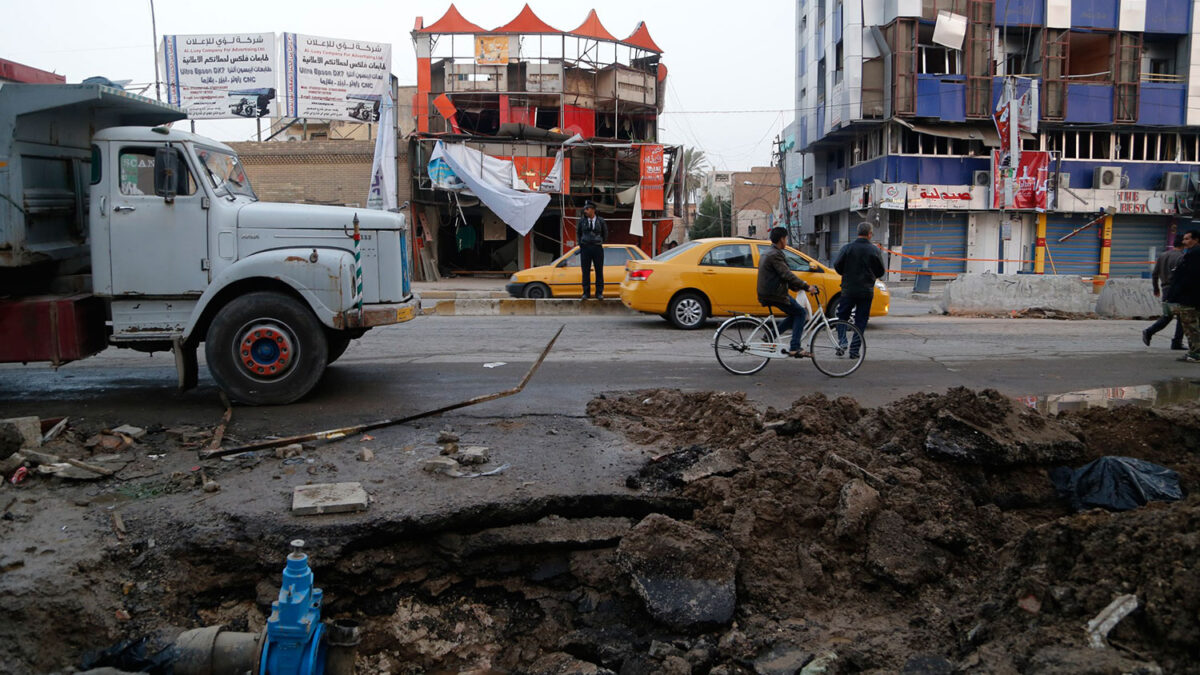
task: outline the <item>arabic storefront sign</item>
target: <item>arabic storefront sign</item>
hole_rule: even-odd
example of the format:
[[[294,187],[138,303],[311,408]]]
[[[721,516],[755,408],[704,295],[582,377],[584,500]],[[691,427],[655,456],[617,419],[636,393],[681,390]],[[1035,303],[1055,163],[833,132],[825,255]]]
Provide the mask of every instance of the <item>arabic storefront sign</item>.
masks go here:
[[[285,115],[289,117],[375,122],[379,119],[382,96],[389,88],[391,56],[391,44],[327,38],[293,33],[284,33],[284,87]]]
[[[1116,205],[1118,213],[1138,214],[1161,214],[1172,215],[1177,213],[1177,193],[1173,192],[1126,190],[1118,190],[1116,194]]]
[[[906,207],[906,199],[907,195],[906,184],[901,184],[878,183],[873,187],[878,189],[878,193],[875,197],[880,208],[892,210],[904,210]]]
[[[909,184],[907,192],[908,209],[949,209],[964,210],[972,207],[972,196],[969,189],[962,186],[945,186],[914,184]]]
[[[664,210],[664,186],[663,145],[642,145],[641,150],[641,207],[646,210]]]
[[[271,33],[242,34],[174,35],[164,36],[161,65],[167,86],[168,102],[185,109],[191,119],[254,118],[276,115],[275,104],[277,82],[275,36]]]
[[[992,208],[1007,209],[1046,211],[1048,202],[1047,183],[1050,160],[1050,152],[1026,151],[1021,153],[1018,165],[1015,169],[1002,167],[1002,151],[993,150],[993,173]]]

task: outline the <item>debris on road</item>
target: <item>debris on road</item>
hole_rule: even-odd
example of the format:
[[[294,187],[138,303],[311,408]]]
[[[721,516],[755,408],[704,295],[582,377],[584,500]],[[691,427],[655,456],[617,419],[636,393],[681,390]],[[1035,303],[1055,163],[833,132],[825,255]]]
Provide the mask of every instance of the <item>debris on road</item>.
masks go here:
[[[1076,511],[1099,507],[1119,511],[1131,510],[1143,506],[1153,501],[1177,501],[1183,498],[1179,475],[1175,471],[1153,463],[1129,457],[1104,456],[1097,459],[1074,471],[1066,467],[1059,467],[1051,472],[1050,477],[1059,495],[1070,502]]]
[[[457,443],[460,439],[459,435],[449,430],[441,430],[437,436],[436,443],[440,444],[451,443]]]
[[[1108,646],[1107,637],[1110,631],[1124,618],[1138,608],[1139,604],[1137,597],[1131,594],[1126,594],[1117,597],[1096,616],[1087,623],[1087,630],[1089,645],[1094,648],[1102,649]]]
[[[432,473],[442,473],[447,474],[458,471],[459,464],[451,458],[440,456],[425,459],[421,462],[421,466],[424,471]]]
[[[111,433],[129,437],[135,440],[139,440],[146,436],[147,431],[142,428],[127,424],[123,424],[115,428],[111,429]]]
[[[495,368],[507,365],[506,362],[490,362],[484,364],[483,367],[491,369],[491,368]]]
[[[485,464],[490,461],[490,451],[488,447],[482,446],[468,446],[454,456],[454,460],[460,464],[466,466]]]
[[[369,498],[361,483],[355,482],[347,482],[296,486],[293,491],[292,511],[293,515],[310,515],[365,511],[368,507]]]
[[[42,446],[42,435],[40,418],[33,416],[26,416],[4,419],[0,420],[0,455],[4,452],[6,448],[10,448],[14,451],[21,448],[36,448]],[[13,448],[13,431],[21,438]]]
[[[43,435],[42,440],[43,444],[48,443],[58,437],[67,427],[69,420],[67,417],[63,417],[63,418],[54,423]]]
[[[274,454],[276,458],[285,459],[296,457],[303,454],[304,448],[302,444],[298,443],[291,444],[275,448]]]
[[[367,448],[361,448],[356,454],[357,461],[364,462],[370,462],[374,460],[374,453],[371,449]]]

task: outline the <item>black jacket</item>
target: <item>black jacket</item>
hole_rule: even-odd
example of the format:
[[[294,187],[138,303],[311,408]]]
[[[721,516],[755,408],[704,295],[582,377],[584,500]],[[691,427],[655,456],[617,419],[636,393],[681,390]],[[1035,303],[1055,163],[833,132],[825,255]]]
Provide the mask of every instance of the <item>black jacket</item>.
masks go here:
[[[864,237],[860,237],[842,247],[834,263],[834,268],[842,277],[841,289],[845,295],[873,295],[875,281],[884,275],[885,271],[879,250]]]
[[[595,217],[595,223],[594,227],[589,226],[589,219],[585,216],[581,217],[578,223],[578,241],[580,245],[595,244],[602,244],[607,240],[608,234],[607,222],[598,213]]]
[[[784,307],[788,305],[790,301],[788,290],[807,290],[809,285],[788,268],[785,256],[781,250],[772,246],[760,255],[760,260],[757,279],[757,295],[760,304]]]
[[[1200,307],[1200,245],[1187,250],[1174,271],[1167,293],[1166,301],[1192,307]]]

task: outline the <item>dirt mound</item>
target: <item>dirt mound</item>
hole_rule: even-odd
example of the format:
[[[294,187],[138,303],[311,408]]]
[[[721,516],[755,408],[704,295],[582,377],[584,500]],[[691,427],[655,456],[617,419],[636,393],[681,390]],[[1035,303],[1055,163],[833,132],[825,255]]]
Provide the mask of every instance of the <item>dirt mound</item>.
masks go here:
[[[1194,500],[1120,515],[1074,514],[1056,497],[1046,471],[1060,464],[1075,466],[1105,454],[1126,454],[1179,470],[1186,491],[1197,487],[1198,408],[1093,410],[1050,418],[992,391],[975,392],[959,388],[940,395],[920,393],[876,410],[861,410],[852,399],[809,395],[783,411],[768,410],[761,424],[730,431],[729,420],[753,419],[743,398],[673,392],[641,392],[592,405],[611,429],[634,428],[632,439],[649,439],[669,451],[674,437],[644,432],[671,429],[682,412],[687,430],[686,442],[713,452],[737,452],[741,471],[692,480],[681,491],[699,505],[693,523],[727,539],[740,554],[738,573],[740,640],[726,640],[725,657],[748,661],[785,639],[819,653],[835,651],[843,670],[899,671],[913,659],[944,658],[978,672],[1025,668],[1067,656],[1034,656],[1047,645],[1085,645],[1083,625],[1119,593],[1137,593],[1155,620],[1133,618],[1113,636],[1133,657],[1188,671],[1200,633],[1195,618],[1200,601],[1194,578],[1170,570],[1194,570],[1200,559],[1195,544],[1172,546],[1169,531],[1180,537],[1195,529]],[[1030,629],[1030,613],[1016,604],[1031,593],[1043,606]],[[1059,596],[1077,598],[1071,612],[1062,612],[1049,600],[1052,586]],[[729,401],[705,431],[695,423],[712,413],[713,401]],[[652,402],[670,401],[660,416]],[[1174,603],[1170,611],[1158,611],[1163,602]],[[1173,547],[1164,558],[1160,546]]]

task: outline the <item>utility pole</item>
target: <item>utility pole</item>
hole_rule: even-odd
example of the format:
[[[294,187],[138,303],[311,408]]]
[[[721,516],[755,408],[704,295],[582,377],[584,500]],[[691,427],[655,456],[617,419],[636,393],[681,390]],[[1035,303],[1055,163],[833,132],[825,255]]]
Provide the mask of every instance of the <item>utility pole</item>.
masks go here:
[[[153,0],[149,0],[152,24],[152,35],[153,37],[152,48],[154,52],[154,60],[153,60],[155,75],[156,100],[161,100],[161,96],[160,81],[158,63],[158,48],[155,13]]]
[[[793,227],[788,196],[788,188],[786,178],[785,162],[786,154],[782,137],[778,135],[775,140],[775,149],[773,153],[773,160],[778,168],[780,180],[780,194],[784,223],[789,232],[789,237],[798,247],[800,244],[798,227]]]

